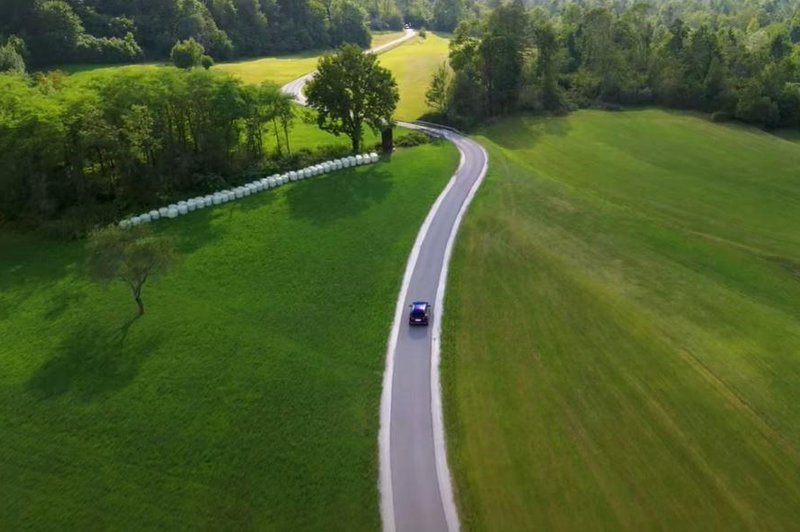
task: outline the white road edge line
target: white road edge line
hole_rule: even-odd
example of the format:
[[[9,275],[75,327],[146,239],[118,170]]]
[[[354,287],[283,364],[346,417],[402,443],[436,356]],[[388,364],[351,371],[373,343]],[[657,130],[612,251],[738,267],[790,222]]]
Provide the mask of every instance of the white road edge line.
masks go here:
[[[381,515],[384,532],[396,532],[391,469],[391,408],[394,359],[399,329],[403,319],[410,281],[417,262],[420,250],[432,222],[445,198],[453,187],[466,162],[466,152],[451,137],[449,132],[443,132],[445,137],[456,146],[460,153],[459,166],[451,179],[432,207],[421,227],[410,255],[399,294],[388,345],[382,391],[379,439],[379,489],[381,496]],[[484,156],[484,164],[481,173],[460,208],[448,239],[435,302],[436,315],[431,343],[431,405],[434,440],[434,450],[439,490],[449,532],[458,532],[459,524],[447,459],[439,377],[441,321],[445,288],[453,246],[462,218],[486,175],[488,168],[488,155],[484,148],[476,143]],[[431,129],[400,122],[399,126],[411,129]]]
[[[434,446],[438,483],[447,525],[450,532],[458,532],[459,524],[452,486],[452,481],[448,464],[441,395],[440,366],[441,356],[440,344],[441,330],[444,312],[444,300],[452,252],[463,217],[482,183],[488,171],[488,154],[485,149],[476,142],[484,157],[484,162],[481,172],[464,200],[455,220],[447,242],[439,280],[435,303],[436,315],[431,343],[431,405],[433,425]],[[458,146],[447,134],[447,138]]]
[[[399,330],[403,320],[410,282],[417,262],[421,247],[426,237],[431,224],[444,200],[455,184],[458,175],[457,171],[439,196],[426,217],[419,231],[408,260],[397,302],[395,313],[388,344],[381,399],[379,439],[379,489],[381,496],[381,513],[384,532],[395,532],[396,527],[394,510],[391,465],[391,415],[392,389],[394,369],[394,358]],[[410,129],[419,129],[413,125],[398,123],[402,127],[406,127]],[[464,164],[465,154],[459,150],[461,157],[459,168]]]

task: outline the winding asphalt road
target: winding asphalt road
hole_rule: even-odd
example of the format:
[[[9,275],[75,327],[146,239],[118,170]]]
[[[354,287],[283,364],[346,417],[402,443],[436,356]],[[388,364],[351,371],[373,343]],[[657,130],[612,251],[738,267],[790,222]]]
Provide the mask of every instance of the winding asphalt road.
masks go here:
[[[422,225],[408,261],[396,308],[388,346],[381,404],[381,425],[379,438],[381,511],[384,530],[388,532],[456,532],[459,527],[446,455],[439,376],[441,318],[450,256],[461,219],[485,175],[488,167],[488,155],[479,144],[458,133],[432,125],[400,123],[402,127],[424,130],[453,142],[462,154],[459,168],[437,200]],[[433,319],[430,327],[410,328],[407,317],[408,305],[417,299],[433,303]],[[282,91],[294,95],[300,104],[306,103],[301,91],[313,73],[285,85]],[[403,38],[372,51],[377,54],[380,50],[393,47],[414,36],[410,29]]]

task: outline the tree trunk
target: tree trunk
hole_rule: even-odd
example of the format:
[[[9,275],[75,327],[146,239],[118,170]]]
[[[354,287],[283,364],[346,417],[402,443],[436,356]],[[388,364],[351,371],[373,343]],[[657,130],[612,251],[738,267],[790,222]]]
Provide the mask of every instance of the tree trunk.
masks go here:
[[[287,152],[290,157],[291,155],[291,150],[289,141],[288,124],[284,123],[283,124],[283,129],[286,145]]]
[[[136,285],[132,284],[131,286],[134,298],[137,304],[139,312],[138,316],[140,317],[144,315],[145,311],[141,294],[142,288],[146,281],[148,276],[146,274]]]

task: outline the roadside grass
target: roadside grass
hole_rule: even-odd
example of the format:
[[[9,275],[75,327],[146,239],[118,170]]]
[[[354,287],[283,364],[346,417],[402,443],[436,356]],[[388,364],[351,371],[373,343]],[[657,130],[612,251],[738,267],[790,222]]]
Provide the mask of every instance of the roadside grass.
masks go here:
[[[429,110],[425,100],[425,96],[436,68],[446,61],[448,56],[449,36],[428,31],[427,38],[423,39],[418,37],[380,56],[380,64],[392,71],[396,78],[400,89],[400,102],[395,116],[401,120],[413,121],[419,118]]]
[[[306,119],[305,114],[309,111],[298,104],[295,109],[296,118],[290,132],[290,147],[293,152],[302,149],[313,150],[322,146],[336,146],[350,149],[351,145],[350,139],[345,135],[336,136],[318,128],[315,121]],[[381,140],[380,134],[376,133],[366,126],[362,140],[364,152],[371,151]],[[264,136],[264,146],[270,152],[274,152],[277,146],[274,130],[270,126],[269,133]],[[398,140],[410,134],[412,131],[397,126],[394,130],[394,139]],[[281,145],[285,145],[281,131]]]
[[[800,517],[800,146],[751,128],[715,124],[693,115],[646,110],[620,113],[580,111],[563,118],[510,118],[484,130],[482,139],[491,156],[490,172],[461,230],[449,279],[443,342],[443,386],[450,461],[463,528],[481,530],[686,530],[793,530]]]
[[[377,457],[378,408],[387,335],[405,262],[420,223],[457,164],[457,151],[447,143],[398,151],[390,163],[347,170],[155,225],[154,230],[176,239],[180,260],[173,272],[145,287],[146,316],[132,323],[136,308],[122,284],[100,289],[85,278],[83,242],[56,242],[0,231],[0,510],[3,528],[16,529],[169,529],[182,528],[366,530],[378,528]]]

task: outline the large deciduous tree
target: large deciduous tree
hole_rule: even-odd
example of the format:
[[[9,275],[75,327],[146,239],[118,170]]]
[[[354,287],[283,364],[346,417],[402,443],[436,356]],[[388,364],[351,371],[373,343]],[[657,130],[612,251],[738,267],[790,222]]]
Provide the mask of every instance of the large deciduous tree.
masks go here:
[[[305,91],[309,106],[317,112],[317,123],[320,128],[337,136],[343,134],[347,135],[351,140],[354,153],[360,151],[365,124],[376,131],[390,123],[399,99],[397,84],[391,72],[377,64],[377,58],[372,54],[364,52],[355,45],[343,45],[336,54],[325,55],[320,60],[317,73],[307,85]]]
[[[92,233],[89,240],[89,272],[92,278],[101,283],[109,283],[113,281],[122,281],[129,287],[138,307],[139,316],[143,315],[145,311],[142,295],[142,290],[147,280],[164,273],[170,268],[174,261],[173,245],[168,239],[155,236],[143,226],[126,230],[111,226]]]

